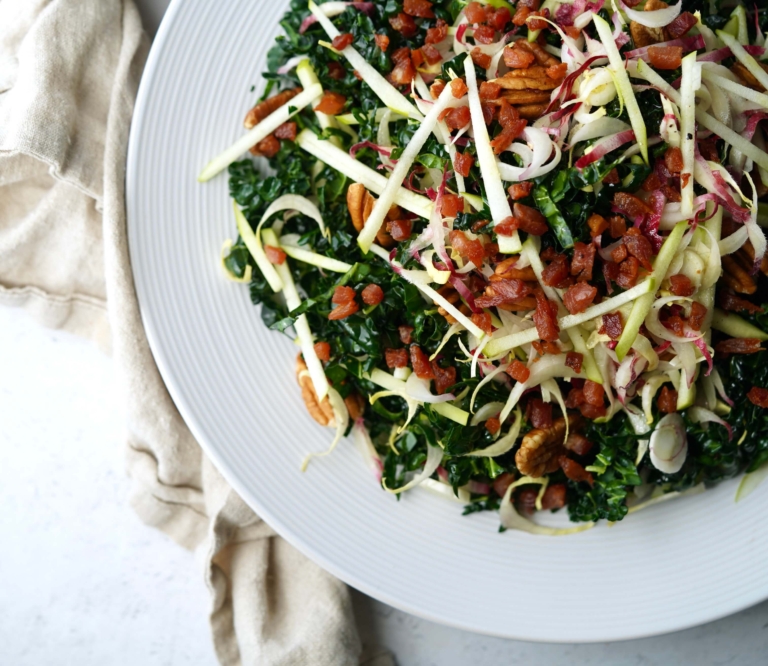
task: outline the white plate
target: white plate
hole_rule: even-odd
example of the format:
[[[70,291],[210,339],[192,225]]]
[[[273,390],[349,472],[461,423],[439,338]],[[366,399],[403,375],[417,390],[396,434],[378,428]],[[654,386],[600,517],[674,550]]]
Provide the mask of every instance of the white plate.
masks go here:
[[[768,597],[768,526],[762,512],[768,496],[768,483],[736,506],[734,481],[712,491],[650,508],[613,527],[604,526],[572,537],[549,538],[511,532],[499,534],[494,513],[461,517],[461,507],[419,488],[398,501],[378,488],[351,442],[343,442],[331,457],[313,461],[304,475],[298,469],[305,452],[324,449],[332,437],[305,413],[293,375],[296,347],[283,335],[266,330],[249,300],[247,287],[224,280],[217,261],[222,241],[236,235],[224,174],[202,186],[195,177],[207,160],[241,135],[243,115],[253,102],[267,54],[286,3],[248,0],[174,1],[161,27],[144,74],[131,135],[127,181],[130,247],[137,291],[152,350],[174,400],[199,442],[243,498],[287,539],[316,562],[351,585],[394,606],[437,621],[480,632],[528,640],[574,642],[616,640],[667,632],[718,618]]]

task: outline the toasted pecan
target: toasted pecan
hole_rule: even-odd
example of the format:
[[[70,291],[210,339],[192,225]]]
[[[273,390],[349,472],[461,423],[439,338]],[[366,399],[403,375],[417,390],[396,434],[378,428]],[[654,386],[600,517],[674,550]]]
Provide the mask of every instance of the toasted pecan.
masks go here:
[[[560,86],[559,82],[551,78],[547,73],[547,68],[537,65],[525,69],[511,70],[502,76],[492,81],[506,90],[521,90],[550,91]]]
[[[315,391],[313,383],[308,371],[307,366],[300,353],[296,362],[296,375],[297,381],[301,389],[302,398],[309,413],[315,421],[324,426],[333,425],[335,421],[333,411],[327,396],[320,402]]]
[[[636,48],[641,48],[665,41],[668,39],[664,28],[650,28],[642,25],[634,21],[630,21],[630,34]],[[647,0],[643,11],[654,11],[660,9],[665,8],[669,5],[662,0]]]
[[[519,39],[514,43],[514,47],[523,49],[529,51],[534,55],[537,65],[547,68],[561,63],[556,57],[549,53],[540,45],[536,42],[529,42],[525,39]]]
[[[759,82],[755,76],[740,62],[736,62],[731,68],[731,71],[737,75],[741,79],[745,86],[761,92],[765,92],[765,88]],[[767,73],[768,71],[768,66],[762,63],[758,63]]]
[[[471,310],[466,304],[461,301],[460,295],[456,289],[448,283],[439,289],[438,293],[445,298],[448,302],[457,307],[458,310],[463,314],[469,316],[471,315]],[[456,323],[456,319],[451,315],[441,306],[438,309],[438,313],[445,318],[448,323],[452,324]]]
[[[366,402],[362,395],[356,392],[351,392],[344,400],[346,406],[348,410],[350,418],[355,421],[362,416],[365,410]]]
[[[362,230],[373,209],[376,199],[361,183],[354,183],[348,187],[347,196],[347,205],[353,225],[358,232]],[[386,230],[385,225],[383,225],[376,235],[377,242],[385,248],[393,247],[395,242]],[[395,220],[400,218],[401,212],[399,206],[393,205],[388,212],[387,217],[388,220]]]
[[[256,104],[247,114],[244,120],[244,128],[251,129],[277,109],[297,95],[302,92],[302,87],[295,88],[283,91],[274,96]]]
[[[751,276],[748,271],[744,269],[734,257],[727,255],[722,257],[723,275],[723,280],[726,285],[738,293],[749,294],[755,293],[757,286],[754,280]]]
[[[501,98],[506,100],[511,104],[518,106],[518,114],[522,107],[529,107],[535,105],[543,105],[545,109],[550,99],[550,92],[533,90],[525,89],[527,90],[507,90],[502,94]]]
[[[549,103],[528,103],[530,104],[522,104],[517,107],[520,117],[529,120],[536,120],[543,115]],[[549,96],[546,101],[548,102]]]
[[[556,471],[559,467],[558,457],[565,453],[564,443],[566,427],[566,422],[563,416],[554,421],[552,427],[532,429],[524,437],[520,447],[515,456],[515,463],[522,474],[536,478]],[[571,413],[568,417],[569,428],[574,429],[581,421],[581,416]]]
[[[751,242],[747,241],[742,248],[742,249],[749,257],[753,262],[755,257],[754,249]],[[763,256],[761,263],[760,270],[764,275],[768,276],[768,256]]]
[[[364,217],[365,201],[370,195],[364,186],[359,183],[354,183],[348,187],[347,196],[347,205],[354,228],[359,232],[364,228]]]

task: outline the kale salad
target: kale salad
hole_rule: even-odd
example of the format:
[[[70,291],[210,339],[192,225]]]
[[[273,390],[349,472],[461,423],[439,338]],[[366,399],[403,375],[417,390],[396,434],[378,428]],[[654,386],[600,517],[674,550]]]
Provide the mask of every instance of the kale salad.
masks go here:
[[[748,494],[768,471],[768,291],[766,243],[768,176],[768,8],[717,0],[535,0],[377,0],[354,2],[292,0],[268,59],[265,92],[245,117],[243,137],[202,169],[201,183],[227,170],[238,238],[225,244],[221,261],[228,278],[246,285],[265,325],[297,342],[296,378],[306,408],[317,423],[336,429],[330,450],[349,436],[383,489],[397,496],[418,485],[464,504],[464,513],[499,511],[501,528],[541,534],[568,534],[746,472],[736,498]],[[536,512],[566,510],[573,527],[547,527],[536,520]]]

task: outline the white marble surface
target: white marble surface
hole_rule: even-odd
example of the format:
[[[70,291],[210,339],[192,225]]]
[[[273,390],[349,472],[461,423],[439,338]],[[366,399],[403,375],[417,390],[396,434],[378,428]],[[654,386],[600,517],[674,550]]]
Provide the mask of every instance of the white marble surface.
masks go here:
[[[110,360],[88,344],[63,333],[41,329],[22,312],[0,309],[0,665],[37,666],[52,664],[200,665],[215,664],[207,625],[208,597],[196,558],[159,533],[142,525],[127,504],[129,484],[122,467],[122,416]],[[680,664],[750,666],[768,661],[768,603],[705,626],[661,637],[614,644],[574,645],[533,644],[485,637],[423,621],[355,592],[355,606],[363,641],[389,646],[401,666],[463,666],[468,663],[661,665]],[[137,0],[151,33],[155,31],[168,0]]]

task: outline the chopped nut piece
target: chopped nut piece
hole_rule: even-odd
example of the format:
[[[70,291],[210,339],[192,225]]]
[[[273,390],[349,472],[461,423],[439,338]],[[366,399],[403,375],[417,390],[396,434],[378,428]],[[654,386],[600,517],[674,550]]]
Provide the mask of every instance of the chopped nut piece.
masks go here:
[[[520,472],[525,475],[537,478],[557,470],[559,466],[558,458],[565,452],[564,443],[566,418],[560,417],[554,421],[552,426],[548,428],[533,429],[524,436],[520,447],[515,456],[515,462]],[[568,415],[570,429],[574,429],[581,421],[579,415]]]

